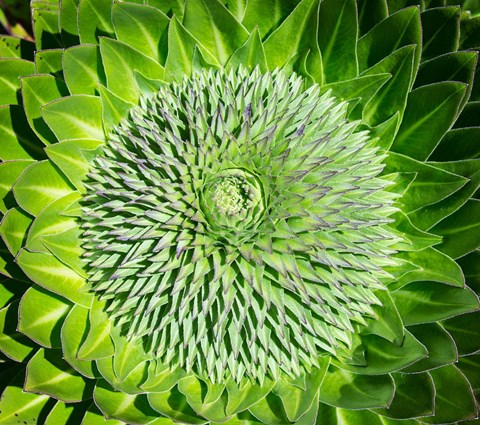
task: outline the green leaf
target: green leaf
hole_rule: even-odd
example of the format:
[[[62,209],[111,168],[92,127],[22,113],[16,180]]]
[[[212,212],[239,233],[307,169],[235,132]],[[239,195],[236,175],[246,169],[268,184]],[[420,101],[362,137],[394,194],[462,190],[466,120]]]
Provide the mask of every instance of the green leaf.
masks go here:
[[[464,272],[467,284],[471,288],[478,294],[480,294],[480,249],[479,251],[475,251],[459,259],[458,262]]]
[[[63,69],[63,57],[64,49],[52,49],[41,51],[36,53],[35,58],[35,68],[36,74],[50,74],[59,79],[60,80],[64,80]]]
[[[0,35],[0,57],[8,58],[22,58],[33,62],[34,56],[34,52],[35,46],[33,42],[22,38],[12,36],[4,35]]]
[[[271,392],[264,398],[259,401],[249,408],[249,412],[261,422],[261,423],[271,425],[281,425],[286,424],[290,422],[286,414],[283,406],[282,401],[278,396]]]
[[[421,418],[423,422],[434,424],[442,424],[476,418],[478,410],[474,395],[470,385],[468,381],[458,368],[453,365],[449,365],[444,367],[430,371],[432,377],[434,382],[436,392],[435,397],[435,416],[426,418]]]
[[[72,403],[67,404],[61,401],[58,401],[49,413],[44,425],[51,425],[68,424],[83,417],[85,414],[86,410],[92,401],[88,400],[81,403]]]
[[[478,310],[480,307],[478,298],[473,291],[467,287],[463,288],[454,287],[434,282],[414,282],[392,293],[393,298],[405,325],[410,325],[433,322],[451,317],[460,314]]]
[[[62,97],[68,95],[68,89],[64,83],[49,75],[36,75],[22,78],[22,88],[23,102],[27,118],[31,128],[42,141],[47,145],[56,142],[56,138],[41,116],[41,107],[52,101]]]
[[[400,154],[390,152],[385,160],[386,166],[384,170],[386,174],[395,172],[404,173],[416,173],[417,175],[413,183],[409,185],[407,190],[400,200],[403,206],[402,211],[408,214],[418,209],[435,203],[444,199],[457,191],[467,183],[467,179],[435,167],[431,165],[412,159]],[[415,226],[422,230],[427,230],[422,224],[422,218],[419,216],[419,220],[412,221]]]
[[[366,375],[376,375],[383,374],[399,370],[424,358],[428,355],[426,348],[419,342],[406,330],[404,340],[402,344],[394,344],[389,342],[382,338],[375,335],[363,336],[362,341],[366,351],[367,366],[356,366],[343,363],[337,360],[332,360],[332,364],[340,368],[354,373],[358,373]]]
[[[370,31],[358,40],[357,50],[360,73],[376,64],[397,50],[405,46],[412,45],[417,45],[413,69],[415,74],[419,64],[421,49],[421,30],[420,15],[418,7],[409,7],[392,14],[370,30]]]
[[[169,22],[169,18],[159,10],[153,7],[128,3],[114,3],[112,9],[112,17],[113,23],[118,40],[132,47],[150,57],[158,62],[160,58],[160,46],[163,39]]]
[[[71,307],[71,303],[56,295],[37,287],[33,286],[25,292],[20,302],[18,330],[42,346],[49,348],[57,348],[61,346],[60,335],[60,330],[64,320]]]
[[[377,318],[366,318],[367,325],[362,332],[367,335],[377,335],[385,339],[394,344],[399,345],[403,343],[405,335],[403,323],[396,307],[388,291],[381,290],[383,291],[376,291],[374,295],[378,298],[382,305],[380,306],[376,305],[372,306]]]
[[[22,174],[13,187],[13,192],[16,200],[19,206],[29,213],[35,216],[39,214],[41,210],[54,201],[72,193],[72,188],[68,182],[61,176],[55,167],[48,161],[41,161],[29,165]]]
[[[78,36],[77,13],[79,0],[62,0],[60,7],[60,17],[59,21],[62,40],[64,45],[67,46],[78,45],[80,41]]]
[[[73,270],[61,262],[52,255],[40,252],[32,252],[22,249],[17,256],[17,263],[29,278],[47,290],[60,295],[75,303],[85,306],[89,306],[91,302],[92,296],[85,287],[85,280]]]
[[[451,318],[443,322],[442,325],[454,339],[458,352],[459,356],[464,356],[476,353],[476,352],[480,351],[480,342],[479,338],[480,332],[480,312],[476,310],[476,312]]]
[[[433,415],[435,411],[435,406],[434,402],[435,394],[435,388],[431,377],[428,372],[416,374],[406,374],[398,373],[394,374],[395,386],[395,396],[390,406],[386,409],[379,409],[374,412],[388,418],[397,419],[408,419]]]
[[[79,4],[77,21],[81,44],[98,44],[98,40],[100,36],[113,37],[114,35],[114,31],[111,18],[112,0],[82,0]]]
[[[33,33],[37,50],[52,49],[62,47],[62,41],[60,36],[58,8],[37,8],[41,3],[37,2],[32,4],[32,13]]]
[[[432,232],[432,233],[425,232],[415,227],[409,217],[400,211],[400,212],[393,214],[392,217],[395,221],[395,231],[401,234],[402,241],[394,245],[394,248],[400,251],[420,251],[426,248],[439,244],[443,239]]]
[[[196,412],[190,407],[185,396],[175,387],[170,390],[171,391],[160,393],[147,393],[148,401],[150,404],[157,412],[170,418],[176,422],[185,422],[191,424],[208,424],[207,420],[197,416]]]
[[[89,311],[85,308],[75,304],[68,314],[61,329],[61,340],[63,356],[66,361],[76,370],[88,378],[95,378],[98,374],[94,362],[85,361],[78,358],[77,355],[82,344],[88,332],[88,317]]]
[[[78,402],[91,397],[93,386],[93,381],[86,380],[80,375],[63,360],[61,351],[57,350],[46,350],[41,347],[27,364],[27,373],[24,387],[26,391],[44,394],[65,402]]]
[[[20,77],[35,73],[34,72],[34,67],[33,63],[22,59],[12,58],[0,58],[0,102],[2,105],[13,104],[19,104]]]
[[[114,339],[114,345],[115,347],[113,361],[113,366],[115,374],[119,381],[124,381],[139,364],[143,363],[147,360],[148,356],[146,355],[141,343],[133,341],[129,341],[125,338],[117,335]]]
[[[409,283],[419,281],[428,281],[441,282],[452,286],[463,287],[465,282],[461,268],[451,257],[438,251],[434,248],[429,247],[418,251],[407,251],[397,254],[398,257],[417,267],[415,269],[404,274],[395,281],[391,282],[388,286],[391,291],[400,288]]]
[[[100,50],[107,81],[107,88],[115,94],[123,99],[132,103],[136,104],[140,96],[140,92],[135,77],[134,70],[140,73],[145,77],[153,79],[162,79],[164,74],[164,69],[158,62],[135,49],[125,44],[114,39],[102,38],[100,41]]]
[[[387,374],[373,376],[356,374],[345,370],[330,366],[320,388],[320,402],[328,404],[332,406],[348,409],[355,409],[378,408],[388,407],[393,399],[395,390],[394,382],[391,376]]]
[[[458,258],[465,255],[474,250],[480,245],[480,200],[474,199],[470,199],[464,205],[451,215],[446,218],[432,228],[433,232],[443,237],[443,242],[438,247],[438,249],[453,258]]]
[[[319,84],[323,84],[323,75],[321,55],[317,39],[315,36],[318,26],[318,16],[319,0],[302,0],[289,16],[285,19],[277,29],[270,34],[264,43],[264,47],[269,69],[281,68],[294,58],[297,54],[307,54],[305,62],[305,72],[300,72],[303,76],[312,77],[315,82]]]
[[[89,408],[86,412],[84,416],[82,421],[82,425],[124,425],[124,422],[118,421],[114,419],[106,419],[103,414],[96,405],[95,403],[92,403]]]
[[[457,366],[467,378],[471,385],[473,390],[477,392],[480,388],[480,354],[473,355],[467,356],[459,359]]]
[[[453,52],[457,50],[459,46],[460,28],[460,18],[461,10],[460,6],[452,6],[448,7],[441,7],[429,9],[421,13],[423,46],[422,47],[422,59],[438,56],[444,53]]]
[[[413,81],[413,76],[415,53],[415,46],[410,45],[400,48],[364,72],[362,75],[373,75],[381,73],[390,73],[391,77],[368,102],[364,108],[363,113],[363,122],[372,126],[378,125],[398,113],[402,116],[406,107],[408,91]]]
[[[261,386],[256,383],[252,383],[249,379],[237,384],[231,381],[227,381],[228,402],[226,412],[228,416],[242,412],[263,398],[273,389],[275,382],[267,378]]]
[[[74,139],[72,140],[66,140],[46,147],[45,150],[50,160],[61,170],[80,193],[85,193],[84,181],[90,168],[91,161],[99,152],[103,145],[103,141],[90,139]]]
[[[358,13],[359,29],[360,36],[363,35],[369,31],[376,25],[388,16],[388,8],[386,0],[357,0]]]
[[[480,101],[472,101],[474,99],[470,99],[471,101],[466,104],[455,123],[453,128],[459,128],[478,127],[478,115],[480,111]]]
[[[43,118],[59,141],[82,138],[100,140],[104,140],[104,133],[102,121],[102,102],[97,96],[83,95],[73,95],[53,101],[41,108]]]
[[[0,310],[0,352],[17,362],[24,362],[35,349],[36,345],[23,334],[17,331],[18,321],[18,301],[14,301],[6,307]]]
[[[94,95],[98,92],[98,87],[102,84],[106,84],[106,79],[101,62],[100,52],[98,46],[92,45],[82,45],[80,46],[75,46],[65,50],[63,60],[63,70],[66,84],[71,94],[75,95],[79,94]]]
[[[420,87],[412,91],[409,95],[407,105],[401,126],[392,147],[392,151],[400,153],[419,160],[426,160],[434,150],[443,136],[453,123],[458,110],[466,91],[466,84],[454,82],[442,82]]]
[[[222,65],[226,64],[231,55],[245,42],[249,34],[246,30],[225,7],[219,0],[187,0],[185,4],[185,13],[183,21],[184,26],[217,60]]]
[[[258,27],[256,27],[251,33],[249,37],[242,46],[239,47],[232,55],[226,65],[227,70],[229,67],[236,68],[241,65],[253,70],[257,65],[262,73],[268,70],[267,60],[265,54]]]
[[[318,42],[322,56],[323,70],[326,83],[334,82],[351,79],[356,77],[358,73],[357,55],[356,54],[358,26],[356,4],[354,0],[323,0],[320,5]]]
[[[136,105],[132,103],[124,100],[111,91],[101,85],[99,90],[103,108],[103,124],[105,132],[108,135],[114,127],[118,125],[120,121],[128,116],[128,112]],[[138,74],[135,74],[137,83],[139,82]],[[145,94],[143,90],[141,90],[143,94]]]
[[[457,361],[457,350],[453,339],[439,324],[434,322],[412,326],[409,326],[408,330],[427,348],[428,353],[428,357],[419,361],[412,365],[402,370],[402,372],[411,373],[416,373],[440,367]]]
[[[110,334],[110,322],[107,315],[103,310],[103,304],[94,299],[89,315],[89,329],[86,337],[77,354],[77,359],[87,361],[110,357],[114,352],[114,346]]]
[[[42,395],[27,393],[22,390],[23,386],[23,376],[19,376],[15,385],[11,385],[6,387],[2,395],[0,402],[0,410],[2,413],[0,417],[0,425],[12,425],[12,423],[21,423],[25,422],[30,423],[39,423],[47,414],[41,412],[49,412],[55,401],[46,395]]]
[[[145,392],[140,388],[140,384],[146,379],[148,368],[148,362],[144,362],[137,365],[127,377],[122,381],[116,376],[113,363],[114,363],[114,357],[106,357],[108,358],[97,359],[95,363],[101,376],[108,382],[113,389],[128,394],[139,394]]]
[[[4,161],[20,159],[42,159],[45,157],[42,149],[43,145],[31,130],[22,107],[17,105],[7,105],[0,108],[0,138],[2,141],[2,149],[0,153],[0,159]]]
[[[25,213],[21,210],[16,208],[7,211],[0,224],[0,233],[11,254],[15,256],[23,245],[29,227],[33,220]]]
[[[453,129],[447,132],[442,139],[431,157],[432,160],[437,161],[447,161],[460,160],[480,157],[480,147],[477,142],[480,137],[480,127],[466,128]]]

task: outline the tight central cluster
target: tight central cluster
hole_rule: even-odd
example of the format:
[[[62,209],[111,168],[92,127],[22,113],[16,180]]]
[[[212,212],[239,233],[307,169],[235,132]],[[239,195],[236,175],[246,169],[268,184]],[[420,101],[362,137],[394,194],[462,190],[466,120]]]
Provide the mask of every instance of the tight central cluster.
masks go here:
[[[219,382],[227,376],[239,381],[245,375],[261,381],[267,376],[295,376],[318,365],[319,357],[327,353],[347,357],[351,354],[353,326],[365,324],[365,317],[374,315],[371,305],[380,303],[373,291],[384,289],[383,281],[390,277],[383,269],[393,264],[391,247],[397,240],[388,228],[394,196],[385,190],[389,183],[379,177],[383,159],[366,132],[356,132],[357,124],[346,121],[348,105],[320,92],[318,85],[307,87],[302,78],[279,71],[263,74],[239,69],[230,71],[203,71],[180,83],[165,84],[155,96],[143,98],[111,136],[102,155],[95,159],[84,201],[84,239],[90,286],[105,301],[110,315],[126,337],[143,343],[149,351],[171,366],[179,366]]]

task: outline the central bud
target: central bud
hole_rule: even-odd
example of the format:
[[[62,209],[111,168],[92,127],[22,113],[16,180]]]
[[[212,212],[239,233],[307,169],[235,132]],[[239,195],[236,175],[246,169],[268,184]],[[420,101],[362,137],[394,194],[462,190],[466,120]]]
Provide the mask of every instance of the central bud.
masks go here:
[[[249,228],[257,222],[264,208],[261,183],[254,174],[244,169],[234,168],[230,168],[214,174],[209,175],[205,180],[201,198],[202,209],[211,229],[216,231],[235,230],[241,231]]]

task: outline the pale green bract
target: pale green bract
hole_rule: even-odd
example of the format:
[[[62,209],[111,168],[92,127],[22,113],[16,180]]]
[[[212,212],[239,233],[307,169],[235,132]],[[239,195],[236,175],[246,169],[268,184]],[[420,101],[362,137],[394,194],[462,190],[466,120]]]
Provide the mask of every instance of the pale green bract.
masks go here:
[[[480,390],[480,223],[479,188],[480,84],[474,82],[480,38],[480,6],[477,1],[341,0],[42,0],[31,2],[35,44],[9,36],[0,36],[0,210],[1,214],[0,359],[0,424],[142,424],[401,425],[477,423]]]

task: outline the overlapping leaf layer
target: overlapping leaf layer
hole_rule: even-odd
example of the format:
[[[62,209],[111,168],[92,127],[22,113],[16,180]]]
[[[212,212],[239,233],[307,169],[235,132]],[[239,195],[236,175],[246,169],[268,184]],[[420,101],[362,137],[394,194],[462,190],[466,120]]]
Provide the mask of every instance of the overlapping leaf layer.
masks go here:
[[[479,6],[474,2],[384,0],[141,0],[124,2],[105,0],[32,0],[35,45],[9,36],[0,36],[0,156],[1,266],[0,321],[1,380],[0,423],[219,424],[366,424],[476,423],[480,382],[479,276],[480,90],[475,80],[480,34]]]

